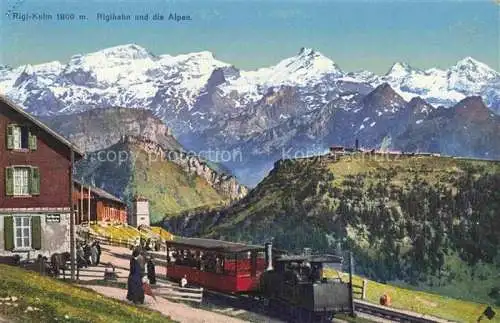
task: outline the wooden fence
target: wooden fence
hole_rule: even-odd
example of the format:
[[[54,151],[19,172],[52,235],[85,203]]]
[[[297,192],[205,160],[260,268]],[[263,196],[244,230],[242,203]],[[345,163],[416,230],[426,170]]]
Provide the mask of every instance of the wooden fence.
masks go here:
[[[157,289],[160,291],[152,291],[156,295],[170,300],[179,301],[183,301],[201,303],[203,300],[203,291],[204,291],[202,287],[197,288],[195,287],[182,287],[174,285],[172,282],[157,279],[157,281],[161,283],[161,286]]]
[[[367,280],[365,278],[362,283],[362,285],[357,285],[353,284],[352,286],[353,292],[354,297],[356,297],[362,300],[366,299],[367,284]]]
[[[135,246],[136,246],[138,239],[132,239],[128,238],[128,239],[114,237],[111,235],[104,236],[91,233],[86,233],[86,237],[90,240],[96,240],[103,244],[107,245],[125,247],[130,249],[131,248]],[[158,251],[166,251],[166,247],[162,244],[160,244],[160,250]]]

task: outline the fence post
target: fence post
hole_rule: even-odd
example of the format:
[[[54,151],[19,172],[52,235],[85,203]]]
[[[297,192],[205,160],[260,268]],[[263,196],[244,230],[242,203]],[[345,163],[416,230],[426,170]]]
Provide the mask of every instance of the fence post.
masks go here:
[[[349,299],[350,307],[350,315],[351,317],[355,317],[355,309],[353,297],[353,283],[352,279],[353,269],[353,260],[352,253],[350,250],[348,254],[349,264],[349,281],[350,295]]]
[[[367,281],[366,279],[363,279],[362,292],[362,296],[361,298],[363,301],[366,297]]]

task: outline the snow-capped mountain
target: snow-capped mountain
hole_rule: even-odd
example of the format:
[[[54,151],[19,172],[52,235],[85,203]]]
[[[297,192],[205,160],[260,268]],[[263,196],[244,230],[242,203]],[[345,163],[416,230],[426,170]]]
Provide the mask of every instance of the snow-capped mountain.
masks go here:
[[[236,109],[260,102],[268,93],[270,89],[286,86],[298,87],[301,99],[306,105],[307,110],[318,108],[332,100],[338,92],[339,87],[350,85],[352,91],[369,85],[373,88],[386,82],[408,101],[413,97],[420,96],[432,104],[449,106],[468,96],[480,95],[491,108],[496,112],[500,95],[500,74],[484,64],[468,56],[447,70],[433,69],[422,71],[404,63],[396,63],[386,75],[380,76],[365,71],[345,73],[331,60],[319,52],[309,48],[302,48],[297,55],[285,59],[273,66],[251,71],[240,71],[228,63],[217,60],[212,53],[207,51],[176,56],[164,55],[157,56],[134,43],[105,49],[89,54],[73,56],[68,63],[52,62],[33,66],[29,65],[13,68],[6,66],[0,67],[0,91],[28,109],[31,113],[45,115],[76,112],[95,106],[149,107],[159,116],[169,120],[176,119],[179,112],[192,109],[204,91],[211,76],[218,69],[225,68],[223,80],[216,85],[216,95],[227,99],[227,104]],[[198,120],[204,115],[205,111],[197,111]],[[184,114],[182,121],[191,124]]]
[[[13,69],[4,66],[0,71],[0,91],[27,108],[29,112],[40,115],[78,112],[93,107],[121,106],[126,107],[151,107],[155,98],[163,89],[167,89],[163,104],[173,111],[192,106],[214,69],[229,65],[215,59],[212,53],[208,51],[175,56],[166,55],[156,56],[139,46],[132,44],[104,49],[94,53],[73,56],[67,64],[63,65],[57,62],[33,66],[24,66]],[[48,107],[44,98],[50,98],[54,100]],[[164,111],[155,111],[160,115]]]
[[[344,76],[342,70],[332,61],[319,52],[309,48],[302,48],[296,56],[289,58],[283,60],[274,66],[263,68],[253,71],[242,71],[239,78],[232,80],[221,86],[221,90],[227,94],[235,91],[242,94],[246,103],[258,101],[269,88],[277,87],[285,85],[290,86],[313,86],[321,82],[326,77],[334,78]]]
[[[490,107],[494,108],[497,103],[488,93],[492,90],[498,94],[500,90],[498,83],[500,80],[500,74],[486,65],[470,57],[466,57],[447,70],[432,68],[425,71],[413,68],[409,65],[404,63],[398,63],[394,64],[387,74],[377,80],[380,82],[387,82],[407,100],[419,96],[434,105],[440,105],[449,106],[456,103],[468,96],[477,95],[481,95]]]
[[[67,63],[55,62],[15,67],[0,66],[0,93],[6,95],[35,115],[48,116],[80,112],[95,108],[120,107],[149,109],[172,129],[173,133],[186,148],[195,150],[241,148],[271,165],[275,162],[269,153],[280,147],[288,147],[292,139],[320,152],[328,142],[349,143],[353,135],[362,134],[375,138],[373,144],[389,133],[402,133],[409,124],[418,125],[441,106],[451,107],[471,96],[481,97],[491,111],[500,114],[500,73],[470,57],[464,58],[446,70],[435,68],[420,70],[406,63],[395,63],[384,76],[365,71],[345,72],[333,61],[318,51],[304,47],[294,56],[284,59],[275,65],[251,71],[243,71],[229,63],[220,61],[210,52],[206,51],[175,56],[154,54],[136,44],[128,44],[72,57]],[[327,133],[322,132],[321,127],[330,127]]]

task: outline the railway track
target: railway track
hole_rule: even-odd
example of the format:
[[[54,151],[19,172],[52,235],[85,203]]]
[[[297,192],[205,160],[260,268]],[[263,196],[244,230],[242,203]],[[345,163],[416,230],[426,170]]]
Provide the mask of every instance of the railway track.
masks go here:
[[[355,309],[357,313],[363,313],[373,317],[377,317],[386,321],[397,322],[420,323],[448,323],[452,322],[423,314],[386,307],[359,300],[355,300]],[[248,311],[257,310],[261,315],[264,306],[260,300],[250,297],[233,295],[207,290],[205,290],[206,300],[210,302],[218,303],[220,305],[225,304],[244,309]],[[268,313],[274,316],[277,313]]]
[[[448,323],[453,322],[418,313],[390,308],[374,304],[359,300],[355,300],[355,310],[358,312],[365,313],[370,315],[375,316],[388,320],[395,322],[427,323]]]

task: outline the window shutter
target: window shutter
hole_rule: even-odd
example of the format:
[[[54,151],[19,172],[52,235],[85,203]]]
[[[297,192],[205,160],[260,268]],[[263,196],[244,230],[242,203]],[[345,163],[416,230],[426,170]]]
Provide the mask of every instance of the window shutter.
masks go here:
[[[41,217],[39,216],[32,216],[31,219],[32,240],[32,248],[36,250],[40,250],[41,248]]]
[[[4,245],[5,245],[4,249],[10,251],[14,250],[14,226],[13,217],[11,216],[4,216]]]
[[[29,141],[28,143],[29,149],[33,151],[37,149],[37,136],[35,134],[30,131],[29,134]]]
[[[14,148],[14,132],[13,134],[14,125],[8,125],[7,128],[7,137],[6,135],[7,141],[7,149],[11,149],[10,150]]]
[[[39,195],[40,193],[40,177],[39,168],[37,167],[31,167],[30,178],[30,194],[33,195]]]
[[[13,172],[13,168],[11,167],[6,167],[5,170],[5,187],[6,195],[11,196],[14,194],[14,187]]]

